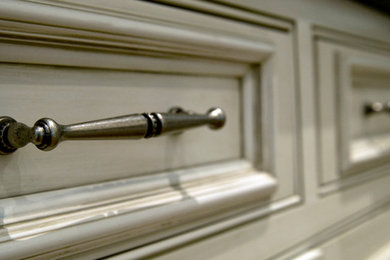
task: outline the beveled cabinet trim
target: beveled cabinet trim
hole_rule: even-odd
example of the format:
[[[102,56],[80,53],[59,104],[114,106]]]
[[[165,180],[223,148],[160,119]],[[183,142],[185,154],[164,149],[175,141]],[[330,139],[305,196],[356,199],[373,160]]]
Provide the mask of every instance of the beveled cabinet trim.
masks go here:
[[[178,26],[154,23],[137,19],[128,19],[120,17],[104,15],[93,12],[80,11],[76,9],[62,8],[60,13],[58,7],[42,4],[6,0],[1,2],[0,16],[2,20],[0,24],[0,31],[2,35],[15,35],[17,31],[20,36],[42,40],[53,40],[60,44],[78,43],[90,48],[114,48],[123,52],[132,52],[143,54],[150,52],[150,56],[159,56],[157,52],[163,52],[182,55],[184,54],[210,58],[211,57],[241,62],[256,62],[263,59],[270,53],[274,51],[272,44],[256,41],[252,38],[244,39],[227,33],[216,36],[213,32],[190,30]],[[8,32],[5,26],[12,26],[14,32]]]
[[[269,16],[258,14],[248,10],[241,10],[237,8],[233,8],[216,2],[189,0],[184,1],[176,0],[159,0],[154,2],[157,4],[167,5],[200,12],[225,17],[250,24],[255,24],[263,27],[267,27],[283,31],[289,31],[293,30],[293,24],[292,20],[284,19],[280,17],[276,18]],[[80,8],[92,7],[106,11],[120,12],[124,14],[136,14],[133,3],[127,2],[128,8],[123,8],[123,1],[120,6],[114,4],[107,5],[104,0],[85,0],[81,2],[76,0],[56,0],[58,5],[68,5],[77,6]],[[53,1],[49,0],[39,0],[39,2],[53,4]],[[135,4],[141,7],[142,2]],[[182,17],[177,17],[184,23]],[[158,7],[156,4],[156,10]]]
[[[350,127],[347,122],[353,108],[352,105],[351,95],[354,90],[354,85],[366,86],[367,89],[371,86],[387,86],[390,78],[390,61],[388,57],[370,53],[356,51],[344,54],[339,50],[336,54],[336,61],[340,70],[337,77],[340,96],[338,100],[340,108],[340,118],[338,126],[339,127],[341,151],[341,163],[340,168],[342,172],[351,173],[367,170],[380,166],[388,161],[390,154],[390,138],[388,133],[378,134],[374,136],[365,136],[358,138],[353,138],[350,133]],[[367,80],[366,76],[375,80]],[[365,107],[361,107],[362,115]]]
[[[195,167],[188,169],[168,171],[162,173],[124,179],[77,187],[14,197],[1,200],[1,205],[3,209],[2,219],[2,223],[7,225],[19,222],[23,222],[39,218],[44,218],[53,215],[64,214],[68,212],[78,211],[89,208],[131,199],[148,196],[148,190],[152,195],[158,190],[162,190],[166,188],[178,187],[179,190],[181,184],[199,181],[217,177],[224,173],[238,173],[247,171],[251,169],[250,163],[239,160],[240,161],[229,162],[207,166]]]
[[[233,163],[228,163],[224,166],[218,165],[160,174],[156,176],[135,178],[56,191],[18,197],[2,200],[3,214],[3,228],[0,234],[0,248],[1,256],[7,258],[21,258],[45,254],[45,257],[53,257],[58,254],[57,250],[61,250],[61,254],[66,255],[68,249],[80,243],[87,243],[84,248],[100,246],[125,239],[136,239],[149,234],[157,236],[168,229],[176,230],[181,227],[196,226],[204,222],[205,217],[207,221],[219,219],[227,214],[239,213],[243,203],[250,205],[272,194],[276,187],[276,180],[267,174],[251,170],[251,165],[243,161],[238,161]]]
[[[368,118],[364,113],[364,102],[358,107],[353,106],[352,98],[353,86],[357,84],[361,85],[374,86],[379,83],[383,85],[388,78],[388,71],[390,71],[388,55],[388,46],[375,41],[371,42],[356,36],[343,37],[330,31],[325,34],[315,31],[316,36],[315,40],[318,66],[317,70],[318,84],[317,94],[318,104],[318,136],[320,160],[319,183],[320,187],[319,192],[323,196],[335,191],[358,185],[386,175],[389,171],[389,154],[388,135],[363,136],[358,138],[351,135],[350,119],[353,112],[361,117]],[[328,157],[329,153],[334,153],[335,157]],[[355,38],[355,44],[352,43]]]

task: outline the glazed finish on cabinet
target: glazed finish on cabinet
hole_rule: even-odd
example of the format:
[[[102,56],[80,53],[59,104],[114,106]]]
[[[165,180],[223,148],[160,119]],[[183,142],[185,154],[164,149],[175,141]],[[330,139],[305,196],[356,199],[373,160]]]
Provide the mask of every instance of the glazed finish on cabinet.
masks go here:
[[[341,186],[349,185],[389,173],[389,158],[388,113],[367,114],[366,109],[367,104],[374,102],[386,103],[390,95],[389,87],[390,81],[390,52],[379,49],[361,48],[363,49],[349,47],[320,39],[316,43],[318,66],[318,90],[317,94],[319,106],[318,113],[318,125],[320,130],[318,137],[320,146],[319,151],[321,157],[320,176],[322,185],[330,187],[331,183],[337,183]],[[333,153],[338,156],[328,156]]]
[[[321,244],[317,247],[294,258],[296,260],[301,260],[305,259],[316,260],[347,259],[363,259],[376,260],[387,259],[389,255],[389,245],[388,234],[390,231],[390,227],[388,224],[388,220],[390,213],[388,210],[386,212],[379,215],[375,215],[368,221],[355,228],[349,230],[343,234]]]
[[[265,218],[178,248],[170,247],[169,241],[114,257],[114,259],[125,259],[130,256],[147,255],[149,250],[171,249],[158,255],[157,259],[183,259],[187,258],[202,259],[291,259],[302,256],[306,259],[322,259],[327,253],[321,250],[321,245],[334,240],[334,245],[341,250],[334,255],[335,259],[342,259],[346,255],[364,259],[367,255],[376,256],[375,252],[384,259],[388,258],[388,245],[385,241],[390,239],[386,231],[376,236],[374,232],[367,235],[368,230],[364,228],[370,226],[379,228],[389,226],[388,213],[389,193],[388,186],[390,178],[386,171],[375,175],[353,174],[339,182],[332,182],[322,186],[320,171],[320,146],[318,139],[321,133],[335,129],[337,121],[331,121],[325,126],[319,126],[318,81],[318,59],[316,41],[320,39],[338,44],[340,48],[355,49],[362,51],[388,53],[390,20],[386,16],[352,2],[342,1],[328,1],[324,3],[320,1],[308,1],[304,2],[292,1],[288,3],[281,1],[217,1],[235,7],[239,10],[249,10],[253,13],[270,13],[279,17],[285,17],[295,21],[296,28],[296,61],[299,77],[299,88],[301,120],[303,165],[305,192],[304,201],[302,205],[284,212],[278,215]],[[343,234],[355,229],[363,230],[351,236],[352,244],[345,243],[338,239]],[[186,7],[190,6],[199,10],[211,10],[212,7],[193,1],[190,5],[187,1]],[[371,247],[365,249],[365,238],[373,235]],[[358,246],[358,251],[348,253],[344,246]],[[322,156],[333,159],[338,155],[333,151]],[[327,110],[333,110],[333,104],[324,104]],[[169,0],[170,4],[182,5],[178,1]],[[329,70],[334,72],[336,66],[330,66]],[[324,55],[325,60],[333,57],[330,55]],[[187,239],[184,235],[175,240]],[[334,170],[325,172],[328,174]]]
[[[201,113],[215,106],[223,108],[227,116],[226,126],[217,132],[202,127],[176,135],[147,140],[67,142],[50,152],[43,152],[30,145],[0,159],[2,163],[1,205],[3,226],[0,235],[0,256],[6,258],[42,257],[47,258],[70,257],[102,257],[135,248],[201,227],[212,227],[213,231],[191,235],[191,240],[224,230],[299,203],[301,190],[297,137],[298,123],[291,24],[287,22],[276,22],[279,28],[270,28],[144,2],[114,2],[109,6],[103,1],[77,3],[70,1],[3,1],[0,8],[1,22],[1,98],[0,107],[4,114],[31,126],[39,117],[51,117],[64,124],[134,113],[168,111],[173,105]],[[269,24],[274,19],[266,19]]]
[[[388,93],[385,87],[373,94],[370,87],[360,91],[379,74],[386,83],[388,78],[387,60],[389,56],[390,19],[356,3],[344,1],[251,1],[178,1],[174,0],[154,1],[55,0],[13,1],[4,0],[0,4],[0,111],[30,125],[41,117],[51,117],[65,124],[127,114],[153,111],[162,112],[176,105],[201,113],[214,106],[221,106],[227,113],[227,125],[220,131],[199,128],[177,135],[138,141],[67,142],[47,154],[30,145],[11,155],[0,158],[0,258],[75,259],[107,258],[118,259],[156,258],[161,259],[279,259],[335,257],[387,257],[389,234],[384,227],[390,226],[388,215],[390,176],[384,167],[378,174],[378,161],[367,164],[368,172],[346,170],[350,165],[344,151],[358,136],[387,131],[386,123],[360,130],[366,119],[344,109],[359,106],[363,95],[384,96]],[[376,230],[366,248],[355,241],[365,241],[369,229]],[[339,125],[352,116],[350,131],[340,131]],[[366,59],[374,62],[366,65]]]

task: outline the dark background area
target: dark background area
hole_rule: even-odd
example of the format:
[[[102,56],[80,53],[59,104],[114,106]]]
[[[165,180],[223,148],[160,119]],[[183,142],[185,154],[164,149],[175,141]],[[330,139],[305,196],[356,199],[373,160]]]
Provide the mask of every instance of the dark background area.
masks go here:
[[[390,0],[354,0],[354,1],[365,5],[375,9],[390,16]]]

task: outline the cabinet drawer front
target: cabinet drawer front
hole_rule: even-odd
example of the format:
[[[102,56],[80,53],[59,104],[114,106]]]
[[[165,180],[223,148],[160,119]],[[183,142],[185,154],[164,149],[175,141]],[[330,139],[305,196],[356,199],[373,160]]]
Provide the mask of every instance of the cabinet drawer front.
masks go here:
[[[368,50],[348,47],[324,41],[317,41],[319,65],[318,77],[319,123],[319,135],[321,158],[321,184],[328,184],[336,182],[355,183],[389,172],[390,133],[390,114],[387,109],[387,102],[390,98],[390,57],[388,52],[379,49]],[[373,112],[372,105],[382,106],[381,111]]]
[[[181,233],[224,220],[213,233],[299,203],[301,191],[297,138],[297,108],[293,50],[294,42],[290,22],[288,27],[273,26],[263,27],[262,19],[257,25],[146,2],[128,1],[111,1],[109,7],[105,1],[86,1],[81,5],[72,1],[43,1],[35,2],[4,1],[0,3],[0,109],[2,113],[30,126],[41,117],[52,118],[63,125],[136,113],[151,112],[165,112],[175,105],[202,114],[212,107],[220,107],[225,111],[227,119],[224,128],[213,132],[206,127],[192,129],[179,134],[139,140],[85,141],[63,142],[52,151],[44,152],[30,144],[9,155],[0,156],[1,183],[0,187],[1,219],[4,229],[0,236],[0,258],[19,258],[37,256],[52,258],[71,255],[92,249],[101,256],[137,247]],[[193,239],[201,237],[203,233],[195,233]]]
[[[354,57],[344,59],[345,66],[350,67],[350,88],[345,88],[346,94],[351,93],[350,100],[346,100],[350,109],[346,111],[351,119],[348,129],[350,141],[349,148],[349,159],[352,164],[359,164],[370,161],[378,161],[387,159],[390,152],[390,122],[389,118],[390,112],[387,107],[390,96],[390,58],[374,55],[361,54]],[[380,105],[384,108],[373,112],[372,111],[374,105]]]

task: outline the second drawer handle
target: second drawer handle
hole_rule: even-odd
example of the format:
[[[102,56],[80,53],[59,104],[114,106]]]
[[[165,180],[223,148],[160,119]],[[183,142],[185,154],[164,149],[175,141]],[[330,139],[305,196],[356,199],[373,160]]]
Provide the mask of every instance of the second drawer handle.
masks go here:
[[[388,102],[383,103],[381,102],[376,102],[366,103],[364,107],[364,111],[365,115],[369,116],[370,115],[384,113],[389,113],[390,115],[390,101]]]
[[[154,137],[168,133],[173,133],[200,126],[207,125],[212,129],[218,129],[223,127],[226,119],[225,114],[221,108],[212,108],[205,114],[196,114],[176,107],[171,109],[168,113],[146,113],[134,114],[99,120],[67,125],[60,125],[53,120],[48,118],[44,118],[37,121],[31,128],[9,117],[0,117],[0,154],[4,155],[9,154],[31,142],[38,148],[42,150],[47,151],[54,149],[59,142],[66,140],[99,140],[122,139],[137,139]]]

